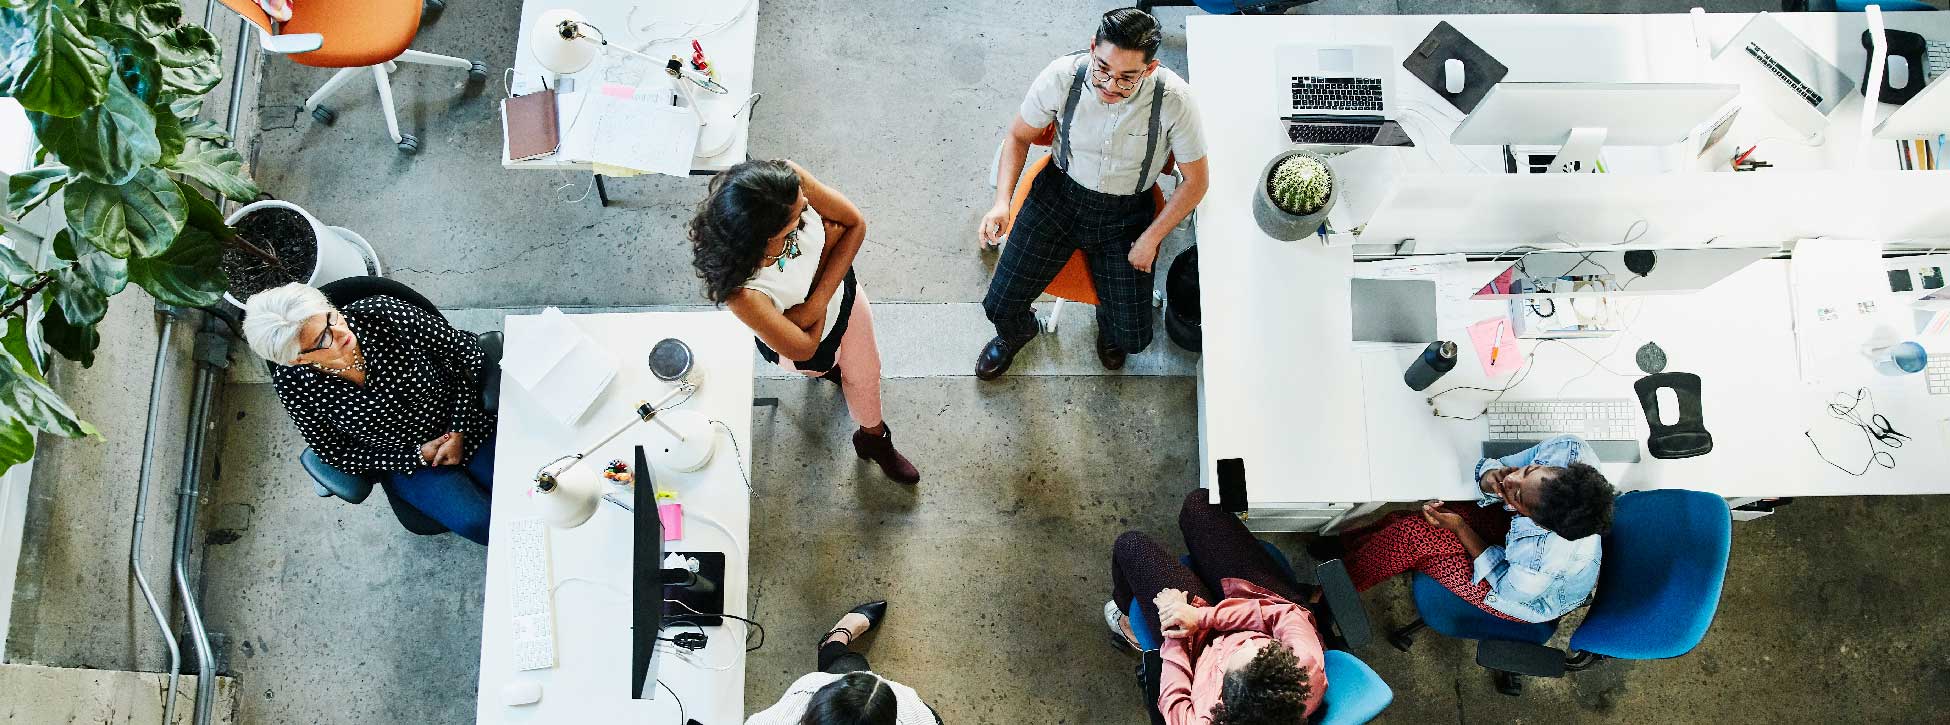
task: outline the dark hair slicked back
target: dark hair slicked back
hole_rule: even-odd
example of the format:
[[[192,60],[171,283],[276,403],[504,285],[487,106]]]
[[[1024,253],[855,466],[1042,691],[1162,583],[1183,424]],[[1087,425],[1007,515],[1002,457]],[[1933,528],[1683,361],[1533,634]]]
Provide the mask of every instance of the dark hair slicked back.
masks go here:
[[[898,712],[895,692],[882,680],[870,672],[853,672],[831,682],[814,693],[801,720],[801,725],[896,725]]]
[[[1152,15],[1135,7],[1125,7],[1111,10],[1105,13],[1094,37],[1097,42],[1108,42],[1120,48],[1142,52],[1147,63],[1155,59],[1162,42],[1162,32],[1160,24]]]

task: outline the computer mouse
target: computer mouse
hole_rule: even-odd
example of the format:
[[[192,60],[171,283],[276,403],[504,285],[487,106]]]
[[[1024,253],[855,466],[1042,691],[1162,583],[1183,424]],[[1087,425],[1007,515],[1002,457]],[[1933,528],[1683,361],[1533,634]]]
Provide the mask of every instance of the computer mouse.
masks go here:
[[[1886,57],[1887,81],[1889,88],[1896,89],[1904,89],[1910,87],[1911,70],[1908,59],[1902,56],[1893,54]]]
[[[529,680],[514,680],[506,684],[502,689],[502,695],[505,706],[519,706],[531,704],[540,700],[542,695],[542,687],[540,683]]]
[[[1450,58],[1444,62],[1444,71],[1445,91],[1450,94],[1457,94],[1463,91],[1465,83],[1465,70],[1464,61],[1458,58]]]

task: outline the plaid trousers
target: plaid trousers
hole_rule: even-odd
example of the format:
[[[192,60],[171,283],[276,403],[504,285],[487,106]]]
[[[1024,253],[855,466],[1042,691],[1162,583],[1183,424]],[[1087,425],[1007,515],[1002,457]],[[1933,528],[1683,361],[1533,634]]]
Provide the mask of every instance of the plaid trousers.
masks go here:
[[[1154,331],[1151,310],[1153,273],[1136,271],[1127,257],[1137,239],[1150,224],[1155,212],[1150,195],[1110,195],[1085,188],[1051,165],[1031,181],[1032,188],[1012,227],[982,305],[1001,338],[1019,347],[1040,332],[1031,306],[1077,250],[1082,249],[1098,295],[1097,320],[1100,336],[1127,353],[1139,352],[1149,345]]]

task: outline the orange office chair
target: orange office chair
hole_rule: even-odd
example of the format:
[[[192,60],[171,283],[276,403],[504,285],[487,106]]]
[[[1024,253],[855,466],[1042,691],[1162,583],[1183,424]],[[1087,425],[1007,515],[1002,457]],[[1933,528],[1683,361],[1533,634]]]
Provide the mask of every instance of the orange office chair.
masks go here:
[[[485,63],[407,49],[417,33],[423,11],[438,12],[445,0],[328,0],[296,3],[291,21],[276,26],[253,0],[222,0],[223,4],[257,27],[261,46],[266,52],[288,55],[296,64],[340,70],[305,101],[304,108],[319,122],[330,126],[336,119],[336,113],[321,103],[361,72],[370,72],[375,81],[389,134],[402,154],[415,154],[419,147],[418,137],[401,132],[393,100],[389,76],[399,62],[423,64],[468,69],[470,84],[482,84],[489,77]]]
[[[1044,291],[1057,299],[1057,303],[1042,325],[1046,332],[1056,332],[1063,306],[1070,301],[1096,306],[1099,301],[1083,251],[1077,250]],[[1008,224],[1011,229],[1030,192],[1033,180],[1051,163],[1051,157],[1047,154],[1026,164],[1022,178],[1017,185],[1008,213]],[[1150,190],[1154,205],[1154,217],[1164,210],[1166,199],[1161,187],[1155,183]],[[1055,126],[1053,122],[1032,142],[1032,146],[1050,146],[1054,144]],[[1175,174],[1175,158],[1168,154],[1161,175]],[[1000,148],[998,145],[996,166],[998,175]]]

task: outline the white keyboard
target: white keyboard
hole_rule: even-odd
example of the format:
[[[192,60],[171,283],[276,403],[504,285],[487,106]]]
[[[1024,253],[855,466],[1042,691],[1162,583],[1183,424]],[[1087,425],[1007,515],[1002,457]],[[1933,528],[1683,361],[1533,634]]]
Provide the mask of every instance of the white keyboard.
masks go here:
[[[1950,394],[1950,355],[1929,355],[1925,371],[1928,393],[1935,395],[1941,395]]]
[[[547,526],[540,518],[517,520],[508,534],[510,550],[514,556],[511,617],[513,632],[513,653],[516,670],[521,671],[550,668],[556,664],[553,639]]]
[[[1486,413],[1490,429],[1489,440],[1540,440],[1563,434],[1575,435],[1592,440],[1630,440],[1642,438],[1642,413],[1636,401],[1625,399],[1557,399],[1545,401],[1501,401],[1490,404]]]
[[[1926,82],[1931,81],[1950,71],[1950,42],[1934,41],[1926,41]]]

